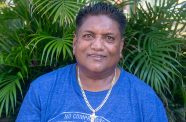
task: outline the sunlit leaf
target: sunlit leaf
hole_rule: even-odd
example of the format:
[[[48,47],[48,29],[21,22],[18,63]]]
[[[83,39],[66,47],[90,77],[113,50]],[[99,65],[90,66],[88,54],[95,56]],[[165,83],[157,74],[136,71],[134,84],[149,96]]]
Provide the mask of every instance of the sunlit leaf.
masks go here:
[[[78,2],[75,0],[52,0],[54,1],[46,0],[39,0],[34,3],[35,9],[34,11],[38,11],[38,13],[42,13],[42,15],[49,15],[48,17],[53,19],[53,23],[58,22],[59,22],[61,26],[66,24],[70,24],[74,22],[74,18],[80,8],[80,7],[82,3]]]

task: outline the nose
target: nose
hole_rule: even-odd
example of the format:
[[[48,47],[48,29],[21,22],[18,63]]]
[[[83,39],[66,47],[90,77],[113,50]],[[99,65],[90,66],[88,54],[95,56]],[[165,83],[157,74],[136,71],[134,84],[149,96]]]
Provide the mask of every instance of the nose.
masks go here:
[[[104,44],[102,39],[100,38],[96,38],[91,44],[91,49],[95,50],[96,51],[102,51],[104,47]]]

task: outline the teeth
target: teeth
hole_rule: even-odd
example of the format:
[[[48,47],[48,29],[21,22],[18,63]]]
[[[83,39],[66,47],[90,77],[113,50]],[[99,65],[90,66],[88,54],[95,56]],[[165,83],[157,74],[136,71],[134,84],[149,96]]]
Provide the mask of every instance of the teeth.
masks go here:
[[[101,60],[105,57],[102,55],[97,55],[94,54],[90,55],[93,59],[97,60]]]
[[[94,57],[98,57],[99,58],[104,57],[100,55],[91,55]]]
[[[102,57],[98,55],[94,55],[94,57]]]

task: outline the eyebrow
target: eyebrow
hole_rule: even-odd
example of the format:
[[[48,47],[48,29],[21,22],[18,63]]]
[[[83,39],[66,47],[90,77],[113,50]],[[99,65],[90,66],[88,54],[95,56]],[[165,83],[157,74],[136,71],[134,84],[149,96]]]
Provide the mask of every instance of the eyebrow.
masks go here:
[[[87,30],[87,31],[82,32],[84,33],[87,32],[85,33],[90,33],[94,34],[94,32],[90,31]]]
[[[104,36],[108,35],[112,35],[115,36],[115,34],[113,33],[110,32],[103,34]],[[87,30],[88,31],[84,31],[83,33],[87,33],[96,34],[94,32]]]
[[[107,33],[102,35],[113,35],[114,36],[116,34],[112,33]]]

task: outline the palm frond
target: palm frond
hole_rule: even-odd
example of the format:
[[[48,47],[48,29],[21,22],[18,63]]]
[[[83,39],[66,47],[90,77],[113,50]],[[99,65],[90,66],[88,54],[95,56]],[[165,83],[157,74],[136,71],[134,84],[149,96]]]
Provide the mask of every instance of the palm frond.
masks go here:
[[[48,17],[53,19],[53,23],[52,21],[53,25],[55,22],[59,22],[61,26],[68,24],[72,24],[74,22],[74,18],[78,10],[80,9],[81,3],[74,0],[70,0],[66,1],[62,0],[52,0],[54,1],[46,0],[39,0],[34,3],[35,9],[33,10],[39,12],[37,13],[42,13],[42,17],[44,15],[48,15]]]
[[[44,63],[46,66],[49,61],[50,63],[51,66],[53,62],[54,61],[58,61],[61,55],[62,55],[63,59],[68,58],[66,57],[71,57],[69,58],[73,59],[72,50],[72,45],[73,35],[71,34],[65,34],[65,36],[61,38],[48,35],[38,34],[34,34],[33,37],[32,41],[29,44],[29,46],[32,46],[32,50],[37,47],[36,46],[40,43],[44,41],[46,41],[46,46],[45,44],[43,51],[42,50],[41,64],[44,60]]]
[[[181,64],[173,57],[178,53],[180,52],[176,51],[175,46],[178,46],[180,43],[167,37],[165,39],[165,34],[161,32],[157,32],[153,31],[145,34],[141,34],[144,36],[139,36],[138,44],[136,45],[136,49],[133,50],[132,53],[127,53],[124,60],[129,65],[128,69],[132,72],[151,85],[158,93],[162,93],[162,91],[170,91],[169,86],[169,81],[175,82],[173,75],[179,77],[180,73],[176,66],[181,66]]]
[[[17,88],[22,95],[21,80],[22,82],[22,74],[19,72],[18,71],[16,75],[12,75],[3,73],[0,74],[0,94],[1,92],[0,97],[0,115],[2,115],[3,110],[5,110],[5,114],[8,115],[10,111],[15,111],[14,109],[16,105],[17,97]]]

